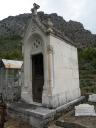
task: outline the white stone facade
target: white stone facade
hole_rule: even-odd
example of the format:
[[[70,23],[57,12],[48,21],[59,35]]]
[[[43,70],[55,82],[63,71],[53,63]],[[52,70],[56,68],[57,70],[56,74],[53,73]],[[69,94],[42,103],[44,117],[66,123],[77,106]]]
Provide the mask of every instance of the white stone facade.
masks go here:
[[[52,77],[52,81],[53,80],[51,84],[52,95],[54,95],[51,98],[49,97],[51,99],[52,104],[55,107],[59,106],[65,103],[73,100],[79,97],[80,97],[79,79],[78,67],[77,50],[74,46],[68,44],[64,41],[57,38],[51,35],[50,38],[50,44],[53,49],[52,58],[52,68],[51,70],[53,79]],[[46,100],[46,98],[43,99],[45,99],[44,103],[47,102],[47,103],[45,104],[49,104],[48,101],[50,101],[50,100]]]
[[[33,103],[34,102],[33,100],[32,87],[35,85],[32,85],[32,62],[31,57],[32,55],[36,55],[40,53],[42,53],[43,57],[44,78],[44,82],[42,94],[42,103],[43,105],[48,107],[55,108],[64,104],[75,99],[80,97],[79,77],[78,67],[78,63],[77,48],[74,46],[70,44],[66,41],[53,34],[49,33],[49,34],[44,33],[36,23],[32,20],[29,25],[25,34],[25,36],[23,42],[24,43],[23,45],[24,65],[24,85],[22,88],[22,99],[29,103]]]

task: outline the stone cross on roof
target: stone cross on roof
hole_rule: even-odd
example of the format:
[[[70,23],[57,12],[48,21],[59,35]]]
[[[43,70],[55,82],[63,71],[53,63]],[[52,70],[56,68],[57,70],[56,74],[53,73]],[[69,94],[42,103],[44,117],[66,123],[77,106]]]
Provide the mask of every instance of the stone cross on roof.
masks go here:
[[[32,15],[37,15],[37,9],[41,8],[40,7],[38,4],[34,3],[33,5],[33,9],[32,7],[31,12],[34,14]]]

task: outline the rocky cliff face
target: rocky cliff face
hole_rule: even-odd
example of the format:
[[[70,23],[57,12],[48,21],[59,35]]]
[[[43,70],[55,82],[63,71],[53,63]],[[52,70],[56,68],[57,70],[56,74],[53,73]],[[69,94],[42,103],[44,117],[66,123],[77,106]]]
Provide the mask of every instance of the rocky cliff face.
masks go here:
[[[41,22],[46,23],[49,17],[53,23],[53,24],[55,28],[63,33],[71,39],[72,39],[77,46],[78,47],[87,47],[94,46],[96,42],[96,35],[91,33],[90,31],[84,29],[83,25],[81,23],[73,21],[66,22],[63,18],[64,17],[59,16],[55,13],[49,14],[44,14],[44,12],[38,12],[38,14],[40,18]],[[25,30],[27,25],[31,18],[31,14],[22,14],[17,16],[12,17],[14,16],[9,16],[9,17],[1,21],[0,22],[0,37],[9,37],[14,35],[18,35],[22,36]]]

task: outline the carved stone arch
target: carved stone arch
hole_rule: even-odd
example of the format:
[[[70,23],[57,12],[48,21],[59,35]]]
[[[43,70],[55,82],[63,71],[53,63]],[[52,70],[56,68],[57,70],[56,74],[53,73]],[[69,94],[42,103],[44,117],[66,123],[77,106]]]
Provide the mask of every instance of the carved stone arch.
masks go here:
[[[44,83],[44,43],[43,39],[41,35],[37,33],[32,34],[30,37],[29,35],[28,43],[30,51],[29,57],[30,55],[30,63],[29,61],[30,65],[30,71],[32,91],[32,98],[33,102],[43,103],[42,102],[42,98]]]

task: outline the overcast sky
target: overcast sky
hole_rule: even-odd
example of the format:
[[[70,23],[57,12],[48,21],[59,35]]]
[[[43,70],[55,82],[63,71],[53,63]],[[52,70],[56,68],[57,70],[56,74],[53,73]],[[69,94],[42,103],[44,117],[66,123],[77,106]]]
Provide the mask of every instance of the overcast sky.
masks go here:
[[[30,13],[30,9],[33,7],[33,3],[35,2],[40,5],[40,11],[44,11],[46,13],[56,13],[61,16],[63,16],[64,19],[68,21],[69,20],[79,21],[83,24],[85,28],[91,31],[91,32],[96,34],[96,0],[0,0],[0,20],[1,20],[11,15],[12,16],[24,13]]]

